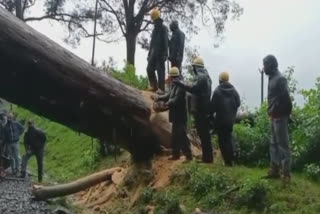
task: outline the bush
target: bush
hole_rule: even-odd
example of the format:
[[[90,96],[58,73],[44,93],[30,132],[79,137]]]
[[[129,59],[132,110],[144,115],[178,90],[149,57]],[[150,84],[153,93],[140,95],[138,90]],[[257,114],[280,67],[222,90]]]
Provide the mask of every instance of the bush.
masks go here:
[[[320,166],[316,164],[312,163],[314,164],[310,164],[306,165],[304,170],[307,176],[313,180],[315,181],[319,181],[320,179]]]
[[[248,122],[250,121],[245,121],[240,124],[235,125],[234,130],[235,139],[238,143],[239,148],[238,161],[240,164],[249,165],[257,165],[261,166],[267,165],[269,158],[269,146],[270,132],[271,132],[270,128],[270,124],[267,112],[267,105],[266,103],[261,107],[259,108],[255,114],[253,125]]]
[[[147,89],[148,85],[148,78],[146,77],[136,75],[134,66],[129,64],[122,70],[124,71],[118,71],[114,69],[109,69],[109,73],[115,78],[124,83],[130,86],[134,87],[138,89],[143,90]]]
[[[209,168],[200,169],[197,165],[193,164],[190,165],[190,166],[186,168],[187,182],[185,182],[186,186],[186,188],[189,188],[196,199],[199,200],[204,197],[212,193],[220,193],[228,189],[232,186],[232,182],[230,178],[230,177],[223,173],[215,173],[211,172]]]
[[[248,208],[252,209],[261,210],[265,209],[268,205],[269,204],[269,200],[268,196],[270,191],[270,187],[266,181],[261,179],[255,180],[247,179],[244,183],[237,195],[236,200],[236,204],[240,207],[245,206]]]
[[[143,203],[147,204],[152,201],[154,196],[154,192],[152,188],[150,187],[146,187],[148,188],[145,188],[141,195],[141,199]]]

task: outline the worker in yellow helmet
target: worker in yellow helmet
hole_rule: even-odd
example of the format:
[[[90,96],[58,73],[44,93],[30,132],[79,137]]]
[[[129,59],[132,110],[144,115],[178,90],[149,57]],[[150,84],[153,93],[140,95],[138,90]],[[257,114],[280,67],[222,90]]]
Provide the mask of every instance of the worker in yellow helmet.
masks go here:
[[[156,8],[151,11],[151,17],[154,23],[154,28],[151,37],[150,47],[147,60],[148,60],[147,71],[148,77],[150,84],[149,90],[153,91],[157,91],[158,94],[163,94],[165,89],[165,63],[168,57],[168,31],[167,27],[163,24],[163,20],[160,17],[160,11]],[[155,74],[157,70],[157,75]]]
[[[234,156],[234,147],[232,141],[232,136],[233,126],[235,122],[237,112],[240,105],[240,99],[239,95],[237,91],[234,87],[229,81],[229,76],[228,72],[222,72],[219,76],[219,85],[214,91],[211,101],[210,113],[213,119],[214,115],[215,115],[214,123],[216,131],[217,129],[219,147],[223,157],[226,166],[233,166]]]
[[[187,115],[185,90],[177,86],[173,81],[181,78],[179,70],[177,67],[172,67],[169,71],[169,78],[170,88],[169,92],[165,95],[160,96],[156,98],[156,101],[165,101],[167,106],[169,107],[169,120],[172,124],[172,133],[171,137],[172,151],[172,157],[168,158],[171,160],[176,160],[180,158],[180,152],[182,151],[185,156],[187,160],[192,160],[192,155],[190,147],[190,143],[187,137],[186,127],[187,125]]]
[[[195,76],[193,83],[189,86],[181,81],[175,80],[176,84],[183,88],[192,94],[191,103],[192,103],[191,107],[191,111],[194,115],[196,128],[201,141],[202,151],[202,162],[207,163],[213,163],[213,152],[210,133],[209,130],[209,109],[211,93],[211,86],[212,82],[210,76],[205,68],[203,59],[200,57],[196,57],[193,61],[192,65]]]

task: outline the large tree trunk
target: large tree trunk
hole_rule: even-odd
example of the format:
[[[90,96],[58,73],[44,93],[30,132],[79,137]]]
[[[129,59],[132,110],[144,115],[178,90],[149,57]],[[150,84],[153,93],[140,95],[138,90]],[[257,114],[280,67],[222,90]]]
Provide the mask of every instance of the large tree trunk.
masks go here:
[[[116,167],[118,168],[114,168],[102,171],[91,175],[72,182],[67,184],[63,184],[49,187],[39,187],[35,186],[33,189],[33,194],[37,200],[44,200],[52,198],[64,196],[76,193],[86,189],[102,182],[111,180],[114,173],[121,170],[121,168]]]
[[[127,57],[127,63],[133,65],[135,65],[135,60],[136,44],[136,39],[137,35],[133,32],[128,31],[126,38]]]
[[[152,129],[149,119],[150,115],[150,109],[141,95],[138,91],[125,85],[106,74],[102,74],[88,63],[61,47],[57,44],[19,20],[4,9],[0,8],[0,63],[1,67],[0,74],[0,97],[4,98],[11,102],[22,106],[36,113],[68,126],[76,130],[101,139],[115,140],[134,154],[137,160],[149,157],[158,149],[158,143],[157,136]]]

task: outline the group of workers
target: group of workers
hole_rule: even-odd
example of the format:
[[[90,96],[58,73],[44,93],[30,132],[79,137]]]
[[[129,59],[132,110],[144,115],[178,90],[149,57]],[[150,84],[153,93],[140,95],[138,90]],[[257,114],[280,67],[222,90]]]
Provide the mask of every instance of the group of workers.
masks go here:
[[[204,61],[201,57],[197,57],[193,60],[192,65],[194,76],[192,83],[187,84],[182,76],[182,64],[184,52],[184,45],[185,35],[179,28],[178,21],[172,21],[170,28],[172,35],[169,40],[167,27],[163,23],[158,9],[151,10],[151,17],[154,23],[154,27],[151,38],[150,48],[148,56],[147,72],[150,84],[149,90],[156,92],[155,102],[164,101],[169,110],[169,120],[172,124],[172,156],[169,160],[176,160],[180,158],[180,152],[184,154],[187,160],[192,160],[192,155],[186,129],[187,127],[187,108],[186,93],[191,93],[191,109],[195,122],[195,126],[201,142],[202,152],[202,162],[207,163],[212,163],[214,159],[210,130],[210,124],[214,123],[214,128],[218,136],[218,143],[226,166],[232,166],[234,162],[234,149],[232,141],[232,132],[240,102],[239,94],[229,80],[229,75],[226,71],[219,74],[219,84],[212,94],[212,81],[205,67]],[[272,55],[268,55],[263,59],[264,73],[269,77],[268,90],[268,113],[270,117],[272,129],[270,147],[269,145],[270,161],[270,169],[265,177],[268,178],[279,178],[281,177],[285,180],[290,180],[290,151],[288,133],[288,119],[291,113],[292,105],[286,78],[279,72],[277,59]],[[165,82],[165,64],[168,58],[172,66],[168,72],[168,78]],[[169,89],[167,93],[165,91],[165,83],[168,83]]]
[[[36,157],[38,168],[38,181],[42,183],[43,171],[43,166],[44,148],[46,140],[46,136],[44,132],[36,128],[33,121],[29,120],[27,123],[27,130],[24,135],[24,144],[26,153],[23,157],[21,163],[20,152],[20,146],[19,142],[22,135],[24,131],[23,125],[15,119],[14,114],[10,112],[9,114],[3,113],[0,114],[0,178],[6,177],[7,172],[10,167],[11,169],[11,175],[20,178],[25,178],[27,173],[27,165],[28,161],[33,155]]]

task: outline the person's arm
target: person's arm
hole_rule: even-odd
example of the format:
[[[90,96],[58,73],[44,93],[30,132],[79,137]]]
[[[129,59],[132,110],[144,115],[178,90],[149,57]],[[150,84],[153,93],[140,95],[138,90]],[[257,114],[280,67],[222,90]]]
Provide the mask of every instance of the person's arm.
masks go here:
[[[170,92],[163,95],[159,95],[159,96],[155,98],[155,101],[163,101],[167,102],[169,99],[170,93]]]
[[[170,98],[167,104],[170,107],[177,105],[181,100],[185,99],[185,91],[181,88],[177,87],[179,88],[176,89],[177,91],[176,95],[172,98]]]
[[[236,89],[235,91],[235,99],[236,107],[239,108],[241,104],[240,97]]]

